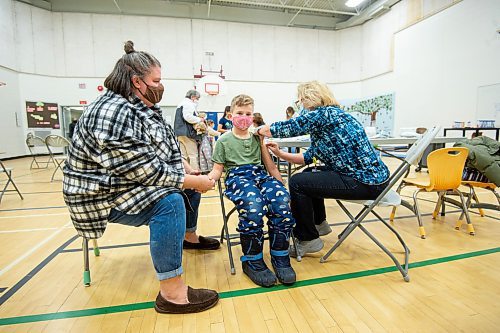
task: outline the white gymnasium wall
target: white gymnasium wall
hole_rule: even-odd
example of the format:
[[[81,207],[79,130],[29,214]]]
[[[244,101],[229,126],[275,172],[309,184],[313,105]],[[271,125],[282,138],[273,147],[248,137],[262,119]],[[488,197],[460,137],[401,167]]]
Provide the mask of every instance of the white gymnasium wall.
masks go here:
[[[16,58],[15,35],[15,22],[13,4],[12,0],[0,0],[0,65],[13,69],[18,69]]]
[[[134,40],[137,50],[145,50],[155,55],[166,70],[166,77],[177,79],[190,79],[198,70],[201,64],[207,69],[218,70],[222,64],[230,81],[300,82],[314,77],[331,82],[359,81],[361,77],[361,27],[356,27],[338,32],[203,20],[193,20],[163,17],[129,16],[77,13],[54,13],[16,1],[0,0],[5,8],[4,16],[10,14],[16,19],[8,25],[14,27],[17,63],[2,56],[1,64],[26,73],[72,77],[105,77],[123,52],[123,40]],[[213,52],[215,56],[207,57],[204,52]]]
[[[0,68],[0,82],[7,84],[0,86],[0,99],[1,103],[0,110],[0,151],[7,153],[1,155],[0,158],[3,158],[24,155],[24,138],[24,127],[21,122],[24,114],[20,112],[19,105],[20,98],[19,89],[19,76],[17,72],[1,67]],[[20,127],[17,126],[16,117],[16,113],[17,111],[18,120]]]
[[[396,93],[396,128],[420,125],[427,126],[438,125],[450,127],[454,119],[475,122],[478,87],[500,82],[500,34],[495,31],[500,28],[500,0],[483,0],[479,1],[465,0],[421,22],[401,31],[395,35],[395,41],[393,86]]]
[[[17,61],[16,56],[14,23],[15,21],[12,1],[0,0],[0,82],[7,84],[0,86],[0,99],[1,103],[0,112],[0,151],[8,153],[0,157],[6,157],[15,156],[20,152],[25,150],[22,147],[22,137],[23,129],[16,126],[15,112],[19,111],[18,105],[19,101],[19,85],[18,72],[7,68],[17,68]]]
[[[92,101],[98,94],[96,89],[121,55],[123,40],[132,39],[139,50],[146,50],[157,56],[163,66],[163,74],[166,90],[162,104],[175,106],[194,83],[192,75],[198,72],[200,64],[217,70],[222,63],[227,78],[228,95],[201,99],[200,110],[220,111],[230,102],[230,98],[239,93],[248,93],[256,99],[256,111],[262,112],[267,122],[283,119],[284,109],[295,100],[297,82],[315,79],[328,83],[338,99],[354,98],[396,92],[396,128],[419,125],[426,126],[437,124],[448,126],[454,118],[468,119],[468,114],[474,114],[477,86],[498,83],[500,77],[495,59],[500,59],[498,50],[499,0],[465,0],[400,31],[422,17],[452,4],[453,0],[411,0],[399,2],[387,13],[360,26],[338,31],[327,31],[176,18],[73,13],[53,13],[12,0],[0,0],[0,42],[7,46],[0,48],[0,65],[18,71],[18,94],[7,94],[6,98],[23,113],[25,100],[39,100],[73,106],[81,100]],[[20,146],[9,152],[13,157],[27,152]],[[20,141],[24,141],[25,130],[13,129]],[[78,89],[78,83],[85,83],[88,89]],[[215,52],[213,57],[206,56],[204,52]],[[0,142],[8,138],[1,132]],[[1,120],[6,111],[2,108],[0,114]]]

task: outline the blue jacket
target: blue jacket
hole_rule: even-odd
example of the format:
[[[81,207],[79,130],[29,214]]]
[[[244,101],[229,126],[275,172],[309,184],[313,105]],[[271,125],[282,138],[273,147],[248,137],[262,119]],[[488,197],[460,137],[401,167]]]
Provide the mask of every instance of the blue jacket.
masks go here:
[[[318,108],[296,118],[274,123],[270,127],[272,137],[284,138],[310,134],[311,146],[304,154],[304,160],[306,164],[311,164],[314,156],[334,171],[348,176],[365,184],[373,185],[384,183],[389,177],[389,171],[372,146],[362,126],[354,117],[335,106],[318,107]]]

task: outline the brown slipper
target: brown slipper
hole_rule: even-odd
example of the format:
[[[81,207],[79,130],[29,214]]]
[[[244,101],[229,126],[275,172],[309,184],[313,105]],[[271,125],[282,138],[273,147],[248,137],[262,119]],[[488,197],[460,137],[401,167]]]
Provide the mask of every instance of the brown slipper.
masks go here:
[[[202,236],[198,236],[199,242],[200,243],[195,243],[189,242],[185,240],[183,242],[183,248],[186,249],[190,249],[209,250],[215,250],[220,248],[220,242],[217,240],[213,238],[204,237]]]
[[[211,308],[216,305],[219,299],[219,295],[216,291],[207,289],[194,289],[188,286],[187,297],[189,304],[179,304],[173,303],[167,300],[161,296],[161,293],[159,293],[156,299],[155,306],[155,310],[159,313],[179,314],[194,313],[204,311]]]

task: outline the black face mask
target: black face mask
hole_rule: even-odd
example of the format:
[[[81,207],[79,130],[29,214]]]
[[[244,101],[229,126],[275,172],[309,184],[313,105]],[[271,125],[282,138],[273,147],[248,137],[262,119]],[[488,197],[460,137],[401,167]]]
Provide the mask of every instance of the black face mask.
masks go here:
[[[145,99],[146,99],[153,104],[157,104],[161,101],[164,90],[164,87],[160,82],[157,88],[149,85],[143,80],[142,80],[147,87],[145,94],[141,92],[141,93]]]

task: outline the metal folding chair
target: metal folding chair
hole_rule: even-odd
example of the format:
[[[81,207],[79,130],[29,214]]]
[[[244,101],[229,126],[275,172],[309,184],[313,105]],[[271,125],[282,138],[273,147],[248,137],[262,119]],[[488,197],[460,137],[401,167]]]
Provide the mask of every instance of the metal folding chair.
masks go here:
[[[50,135],[46,137],[45,142],[50,154],[53,161],[55,162],[56,166],[51,178],[51,183],[53,180],[57,170],[62,170],[63,163],[67,160],[67,154],[61,155],[55,155],[51,148],[63,148],[65,149],[70,146],[70,142],[65,138],[61,136],[57,135]]]
[[[408,151],[406,157],[401,164],[392,174],[388,181],[388,185],[380,195],[374,200],[369,200],[365,201],[359,200],[341,200],[349,202],[364,205],[359,213],[354,217],[340,200],[336,200],[340,207],[350,218],[351,222],[339,235],[339,239],[325,255],[319,260],[323,264],[328,258],[344,241],[356,228],[360,229],[390,257],[402,275],[405,281],[409,283],[408,264],[410,250],[398,232],[381,217],[374,209],[376,206],[397,206],[403,204],[412,211],[412,207],[407,203],[402,201],[398,193],[391,188],[408,174],[411,165],[417,165],[420,158],[424,151],[441,129],[436,127],[429,131],[423,136],[416,141]],[[394,255],[372,234],[362,225],[363,220],[371,213],[388,228],[396,236],[403,247],[405,253],[404,268]]]
[[[0,203],[4,194],[7,192],[11,192],[16,191],[22,200],[24,199],[21,193],[17,187],[12,177],[12,168],[5,167],[5,166],[1,160],[0,163],[0,173],[5,173],[7,177],[7,181],[3,188],[0,192]],[[12,184],[14,188],[13,190],[9,190],[8,188],[10,184]]]
[[[84,263],[83,280],[84,286],[88,287],[91,283],[91,277],[89,265],[89,252],[88,243],[89,239],[87,238],[83,238],[82,243],[82,248]],[[100,256],[100,250],[96,239],[92,239],[93,243],[93,251],[95,256]]]
[[[239,241],[232,243],[232,239],[239,237],[239,235],[231,235],[229,232],[228,223],[230,216],[237,210],[235,205],[226,215],[226,210],[224,200],[224,193],[222,187],[222,183],[220,179],[218,181],[218,188],[221,207],[223,219],[223,226],[221,232],[220,242],[223,243],[225,238],[227,246],[230,265],[230,270],[232,275],[235,275],[236,272],[233,258],[232,249],[233,244],[235,245],[239,244]]]
[[[56,166],[55,162],[53,161],[49,151],[47,150],[47,146],[44,140],[40,137],[36,136],[31,133],[29,133],[26,140],[26,144],[29,150],[32,157],[32,161],[30,165],[30,169],[33,169],[33,165],[36,164],[36,169],[47,168],[50,163],[52,163]],[[43,161],[39,160],[43,156],[47,156],[48,154],[48,159]],[[40,165],[45,165],[41,167]]]

